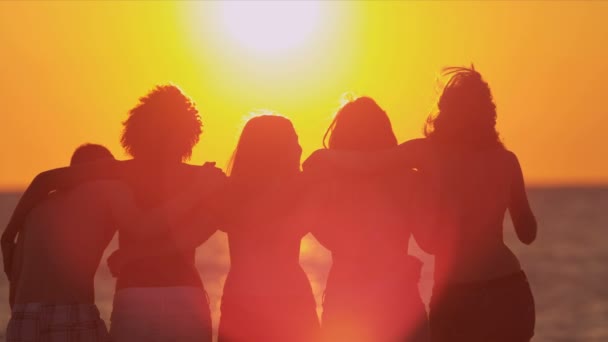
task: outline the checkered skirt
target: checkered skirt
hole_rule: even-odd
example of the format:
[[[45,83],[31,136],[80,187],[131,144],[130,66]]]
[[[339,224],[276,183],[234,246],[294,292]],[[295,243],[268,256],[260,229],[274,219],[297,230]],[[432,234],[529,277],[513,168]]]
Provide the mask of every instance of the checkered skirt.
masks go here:
[[[7,326],[6,337],[6,342],[109,342],[110,338],[104,322],[100,317],[97,307],[91,304],[73,304],[65,305],[32,303],[30,304],[19,304],[14,307],[11,318]]]

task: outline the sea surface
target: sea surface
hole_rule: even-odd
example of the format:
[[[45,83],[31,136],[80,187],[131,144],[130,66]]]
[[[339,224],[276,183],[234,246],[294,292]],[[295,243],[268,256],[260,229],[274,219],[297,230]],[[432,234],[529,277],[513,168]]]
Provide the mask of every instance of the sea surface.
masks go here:
[[[531,188],[529,192],[531,203],[539,222],[538,240],[529,247],[518,242],[508,218],[505,225],[505,240],[520,259],[531,283],[537,307],[537,318],[535,342],[588,341],[608,341],[608,188],[593,187],[581,188]],[[210,240],[197,250],[197,265],[209,293],[215,327],[219,318],[219,303],[223,285],[229,266],[229,258],[225,233],[216,233]],[[321,299],[331,259],[329,253],[308,235],[303,241],[301,262],[312,283],[320,310]],[[96,299],[105,320],[109,322],[115,281],[110,275],[104,260],[96,276]],[[424,298],[427,303],[432,282],[433,259],[413,245],[411,252],[426,262],[420,287]],[[8,282],[2,273],[0,277],[0,339],[4,341],[4,328],[10,316],[8,301]],[[0,193],[0,229],[4,227],[20,195],[16,193]],[[114,240],[106,252],[106,256],[117,247]]]

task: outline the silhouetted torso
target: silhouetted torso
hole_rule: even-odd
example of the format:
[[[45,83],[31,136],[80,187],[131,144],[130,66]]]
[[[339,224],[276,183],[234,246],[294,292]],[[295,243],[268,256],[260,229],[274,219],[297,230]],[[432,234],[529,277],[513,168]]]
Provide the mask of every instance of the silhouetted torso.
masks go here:
[[[23,260],[16,292],[16,303],[94,303],[94,291],[93,280],[104,250],[115,233],[116,221],[111,207],[118,205],[117,196],[123,196],[127,185],[114,181],[97,181],[82,184],[71,189],[61,190],[51,194],[28,215],[21,239],[23,249]]]
[[[511,153],[503,149],[488,149],[476,151],[457,151],[434,147],[437,156],[441,186],[442,209],[441,225],[436,237],[437,248],[436,252],[435,279],[437,284],[481,281],[500,277],[518,272],[521,268],[517,259],[503,241],[503,221],[509,202],[512,176],[514,172],[513,157]]]
[[[417,288],[420,261],[408,255],[408,245],[416,213],[413,209],[416,198],[417,176],[412,170],[374,179],[352,176],[333,181],[323,192],[328,199],[319,210],[319,215],[313,228],[313,234],[332,254],[333,263],[326,285],[323,319],[324,341],[357,341],[366,342],[377,341],[414,340],[426,332],[426,314]]]
[[[225,291],[230,291],[254,293],[274,293],[291,291],[289,283],[300,283],[300,280],[293,280],[294,275],[305,276],[299,263],[300,247],[301,238],[307,233],[307,227],[298,226],[289,221],[299,202],[299,179],[296,178],[255,191],[250,189],[241,192],[238,185],[232,187],[234,197],[245,197],[242,202],[230,207],[229,215],[234,216],[224,228],[228,236],[231,262],[231,268],[226,282]]]
[[[230,252],[230,269],[224,287],[222,299],[220,327],[220,341],[313,341],[319,327],[315,302],[310,283],[299,262],[301,238],[308,232],[305,227],[296,225],[290,220],[299,202],[300,188],[297,178],[263,187],[243,190],[237,185],[232,187],[227,213],[230,222],[222,229],[227,232]]]
[[[203,287],[202,282],[195,266],[195,249],[187,250],[178,250],[177,247],[171,252],[172,241],[169,234],[163,234],[153,237],[144,239],[119,230],[119,243],[121,249],[128,250],[137,246],[146,245],[153,249],[160,245],[170,250],[160,255],[151,256],[127,263],[123,268],[117,281],[117,289],[133,287],[160,287],[183,286]],[[199,171],[198,167],[180,163],[165,165],[151,165],[135,160],[133,160],[134,166],[126,176],[126,180],[133,189],[137,203],[143,211],[160,205],[168,199],[183,191],[189,187]],[[172,227],[173,230],[180,227]]]

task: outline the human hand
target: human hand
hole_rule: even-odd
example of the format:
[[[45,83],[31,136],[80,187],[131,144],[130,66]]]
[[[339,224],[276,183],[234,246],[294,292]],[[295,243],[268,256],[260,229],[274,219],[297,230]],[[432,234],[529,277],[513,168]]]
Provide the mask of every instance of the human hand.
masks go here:
[[[192,187],[202,191],[213,191],[218,188],[224,185],[227,178],[224,172],[221,168],[217,167],[215,162],[205,162],[201,167],[201,171],[196,178],[195,184]]]

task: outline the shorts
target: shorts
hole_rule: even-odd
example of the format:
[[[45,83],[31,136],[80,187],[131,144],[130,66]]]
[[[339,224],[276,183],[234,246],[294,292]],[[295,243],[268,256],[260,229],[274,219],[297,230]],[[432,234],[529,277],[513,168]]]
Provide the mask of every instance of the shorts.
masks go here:
[[[429,316],[432,342],[487,342],[510,341],[508,342],[528,341],[534,336],[535,316],[535,307],[532,293],[527,279],[523,271],[511,275],[487,281],[452,285],[444,287],[439,294],[435,288],[431,301]]]

